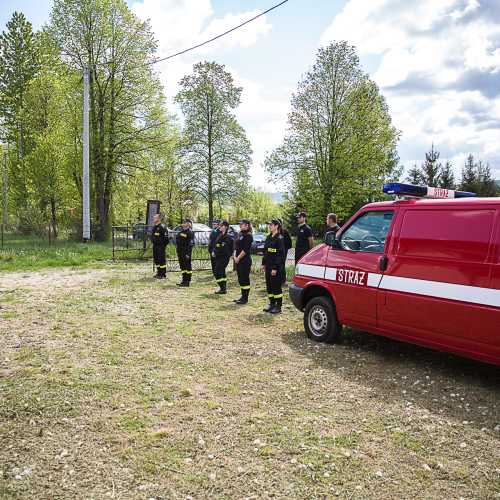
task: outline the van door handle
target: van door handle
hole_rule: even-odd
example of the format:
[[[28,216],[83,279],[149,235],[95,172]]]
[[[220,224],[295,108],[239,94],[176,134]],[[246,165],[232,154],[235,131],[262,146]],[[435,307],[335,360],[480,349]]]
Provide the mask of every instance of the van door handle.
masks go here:
[[[386,257],[382,257],[379,264],[379,268],[381,272],[384,272],[386,269],[388,261],[388,258]]]

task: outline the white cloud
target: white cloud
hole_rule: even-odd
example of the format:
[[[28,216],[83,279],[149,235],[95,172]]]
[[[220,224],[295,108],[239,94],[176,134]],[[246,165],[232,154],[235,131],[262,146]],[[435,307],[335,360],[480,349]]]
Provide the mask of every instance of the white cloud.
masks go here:
[[[264,84],[240,77],[233,69],[225,68],[232,73],[235,85],[243,88],[241,104],[234,112],[238,121],[244,128],[253,148],[253,164],[250,171],[253,186],[268,187],[267,176],[262,167],[266,155],[266,151],[270,151],[280,144],[284,136],[287,118],[290,107],[289,101],[274,101],[268,100],[263,96],[265,89]],[[271,192],[277,188],[270,187]]]
[[[321,38],[323,46],[333,41],[345,40],[356,47],[357,53],[370,55],[377,54],[382,56],[379,68],[373,76],[387,100],[394,125],[404,132],[399,152],[406,167],[415,161],[415,144],[421,145],[419,164],[432,142],[443,156],[453,158],[457,174],[469,153],[490,163],[500,178],[500,48],[500,3],[490,0],[350,0]]]
[[[204,29],[205,24],[209,21],[213,14],[210,0],[144,0],[143,4],[136,1],[132,6],[132,12],[143,20],[150,19],[152,27],[157,37],[160,51],[168,54],[192,47],[207,41],[227,31],[260,14],[258,10],[242,13],[227,13],[223,19],[213,19],[208,26]],[[266,23],[266,16],[261,16],[260,18],[217,40],[192,51],[191,54],[206,54],[220,48],[231,49],[239,45],[246,47],[256,43],[259,37],[267,35],[272,26]]]
[[[213,12],[210,0],[144,0],[144,3],[133,3],[132,10],[141,20],[150,19],[153,30],[158,40],[159,50],[158,57],[161,58],[206,41],[231,29],[258,15],[260,11],[256,10],[243,13],[228,13],[221,19],[211,19]],[[243,87],[242,104],[234,111],[239,123],[244,127],[253,149],[253,164],[250,170],[252,184],[259,186],[267,186],[267,179],[261,165],[265,157],[266,150],[270,150],[280,143],[284,133],[289,103],[271,101],[264,98],[265,89],[263,84],[247,79],[242,78],[232,69],[225,67],[232,74],[236,85]],[[238,46],[247,47],[258,42],[258,38],[267,36],[272,25],[266,22],[266,15],[257,19],[220,39],[189,52],[189,54],[203,56],[219,49],[232,50]],[[165,93],[168,97],[168,106],[170,111],[182,118],[179,108],[172,102],[172,98],[180,91],[179,81],[184,76],[192,73],[193,63],[185,63],[182,56],[159,63],[156,68],[159,72]]]

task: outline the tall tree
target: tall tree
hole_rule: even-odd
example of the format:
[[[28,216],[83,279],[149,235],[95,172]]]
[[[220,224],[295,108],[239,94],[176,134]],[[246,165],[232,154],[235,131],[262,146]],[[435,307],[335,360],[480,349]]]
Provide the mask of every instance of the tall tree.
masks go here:
[[[18,207],[27,202],[28,195],[26,185],[27,181],[26,177],[25,158],[30,150],[30,142],[26,135],[20,116],[25,106],[25,95],[30,81],[37,73],[39,69],[38,52],[38,40],[36,35],[33,31],[31,23],[28,22],[23,14],[16,11],[13,15],[12,20],[7,23],[8,32],[2,32],[0,39],[0,114],[4,122],[4,139],[10,146],[10,174],[12,195],[16,201]]]
[[[399,160],[395,150],[400,134],[392,125],[386,102],[375,83],[360,69],[359,60],[353,48],[345,42],[332,44],[318,51],[316,63],[305,75],[291,101],[292,108],[288,116],[288,128],[282,145],[272,152],[265,160],[265,168],[276,183],[287,177],[289,194],[297,206],[308,211],[308,219],[317,230],[324,226],[325,214],[334,211],[342,217],[349,214],[360,200],[368,200],[382,192],[382,185],[385,179],[393,174]]]
[[[164,103],[161,85],[150,64],[155,60],[156,43],[148,21],[143,22],[130,12],[124,0],[56,0],[51,16],[50,32],[53,43],[61,54],[61,62],[66,72],[77,82],[81,79],[83,66],[91,66],[91,80],[89,88],[90,113],[90,162],[93,204],[91,214],[95,221],[105,225],[108,221],[111,201],[116,188],[118,178],[135,170],[142,156],[161,145],[164,138],[160,131],[165,115],[157,112]],[[82,108],[82,85],[74,94],[80,113]],[[81,185],[81,167],[75,175],[76,183]]]
[[[175,97],[185,117],[184,140],[181,150],[184,169],[198,195],[208,204],[210,221],[214,216],[214,202],[222,203],[236,197],[247,183],[252,151],[244,130],[237,122],[231,110],[237,108],[240,103],[242,88],[234,86],[232,76],[225,71],[225,67],[214,62],[206,62],[193,65],[193,74],[183,77],[180,82],[182,89]]]
[[[451,163],[447,160],[441,170],[439,183],[439,187],[447,189],[452,189],[452,190],[456,189],[456,185],[455,178]]]
[[[32,138],[33,144],[32,150],[26,158],[28,177],[27,183],[31,197],[32,206],[37,210],[44,221],[51,221],[55,237],[60,219],[70,212],[78,193],[68,174],[68,157],[67,153],[71,145],[71,137],[68,129],[67,108],[65,98],[65,81],[60,79],[57,74],[48,69],[42,71],[31,82],[26,93],[26,107],[21,118],[27,131]]]
[[[434,149],[434,146],[432,142],[431,150],[425,153],[425,160],[420,167],[414,166],[409,172],[406,181],[415,184],[422,184],[428,186],[436,187],[440,186],[440,180],[442,172],[442,164],[438,162],[440,153]]]
[[[464,191],[476,193],[478,196],[485,197],[498,196],[500,195],[500,191],[493,178],[492,177],[490,168],[488,163],[484,164],[481,160],[475,164],[473,155],[469,154],[462,171],[460,183],[460,189]]]

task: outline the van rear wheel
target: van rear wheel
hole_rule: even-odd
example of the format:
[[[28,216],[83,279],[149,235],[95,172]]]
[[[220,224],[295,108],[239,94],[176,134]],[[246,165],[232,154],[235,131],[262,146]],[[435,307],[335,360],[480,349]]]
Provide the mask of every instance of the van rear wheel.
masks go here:
[[[304,314],[304,325],[307,336],[311,339],[316,341],[328,343],[336,343],[340,338],[342,330],[342,326],[338,320],[335,307],[333,300],[327,297],[320,296],[312,299],[307,303]]]

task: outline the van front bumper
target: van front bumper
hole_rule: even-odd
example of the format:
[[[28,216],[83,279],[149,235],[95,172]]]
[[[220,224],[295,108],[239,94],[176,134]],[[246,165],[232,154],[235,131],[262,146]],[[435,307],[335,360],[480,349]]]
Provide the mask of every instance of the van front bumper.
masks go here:
[[[292,284],[289,288],[289,295],[291,300],[293,304],[299,311],[303,311],[303,293],[305,289],[304,288],[293,285]]]

